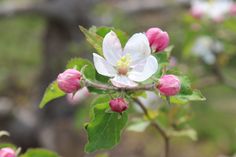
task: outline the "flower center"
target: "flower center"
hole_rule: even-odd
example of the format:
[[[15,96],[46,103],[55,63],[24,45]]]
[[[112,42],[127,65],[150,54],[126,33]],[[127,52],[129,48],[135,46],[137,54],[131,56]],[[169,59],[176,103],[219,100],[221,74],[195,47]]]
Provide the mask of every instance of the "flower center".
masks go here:
[[[131,61],[131,57],[130,54],[126,54],[125,56],[121,57],[121,58],[117,63],[117,67],[118,73],[122,75],[126,75],[128,73],[129,67]]]

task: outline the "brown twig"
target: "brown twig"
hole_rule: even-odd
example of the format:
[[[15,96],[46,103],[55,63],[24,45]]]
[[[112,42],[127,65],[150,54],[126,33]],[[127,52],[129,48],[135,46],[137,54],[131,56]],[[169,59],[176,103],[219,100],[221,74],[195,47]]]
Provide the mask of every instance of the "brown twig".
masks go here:
[[[114,86],[103,84],[95,82],[93,82],[87,79],[83,79],[84,85],[88,87],[94,87],[98,89],[107,90],[125,91],[134,91],[147,90],[151,91],[155,89],[155,85],[154,83],[145,85],[142,85],[134,87],[128,87],[122,88],[118,87],[120,88]]]
[[[138,104],[143,111],[145,115],[151,123],[152,126],[160,133],[164,140],[165,144],[165,157],[169,157],[169,146],[170,148],[169,141],[169,137],[167,133],[165,131],[160,125],[158,122],[154,121],[153,120],[149,114],[147,109],[146,108],[139,99],[135,98],[133,100]]]

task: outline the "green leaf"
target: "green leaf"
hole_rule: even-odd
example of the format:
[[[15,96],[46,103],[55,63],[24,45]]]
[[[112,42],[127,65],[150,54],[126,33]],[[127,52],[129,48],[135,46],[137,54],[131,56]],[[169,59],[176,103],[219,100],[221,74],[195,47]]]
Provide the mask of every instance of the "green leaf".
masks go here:
[[[98,54],[103,55],[102,46],[103,38],[96,33],[96,31],[94,31],[94,29],[87,30],[87,29],[81,26],[79,26],[80,30],[82,31],[86,38],[89,43],[96,49]]]
[[[84,67],[86,68],[82,70],[85,70],[83,71],[86,78],[92,80],[96,79],[95,78],[96,73],[95,69],[93,65],[89,60],[80,58],[75,58],[71,59],[68,63],[66,67],[68,69],[72,68],[76,68],[78,71],[82,71],[80,70]]]
[[[64,92],[60,90],[56,81],[54,81],[54,82],[50,84],[47,88],[41,101],[39,105],[40,108],[42,108],[49,102],[57,98],[64,96],[65,94]]]
[[[89,29],[89,30],[81,26],[79,26],[80,30],[82,31],[86,38],[89,43],[96,49],[98,54],[103,55],[102,47],[103,39],[107,33],[111,32],[109,31],[114,31],[117,35],[120,41],[123,48],[128,40],[128,35],[126,33],[119,29],[116,29],[112,27],[96,27],[94,26]]]
[[[180,93],[183,94],[192,94],[191,82],[189,78],[186,76],[183,76],[179,77],[179,78],[181,82],[181,88]]]
[[[95,88],[93,87],[87,87],[90,93],[101,94],[107,94],[110,92],[105,90]]]
[[[121,115],[118,113],[109,113],[105,111],[109,108],[108,101],[106,102],[103,101],[103,103],[97,104],[93,107],[93,111],[91,116],[92,118],[91,122],[87,124],[86,129],[88,134],[88,138],[89,142],[86,144],[85,151],[88,152],[93,152],[97,150],[106,149],[110,149],[112,148],[119,143],[122,130],[125,126],[128,119],[127,113],[125,112]],[[97,99],[97,102],[103,100],[100,97],[98,101]]]
[[[13,144],[11,143],[0,143],[0,149],[3,148],[9,147],[15,150],[18,148]]]
[[[142,120],[139,119],[137,120],[133,120],[135,121],[131,122],[127,128],[128,131],[141,132],[145,131],[146,129],[150,124],[150,122],[149,121],[145,121],[141,119]]]
[[[200,91],[195,89],[196,90],[193,90],[191,94],[181,94],[181,93],[175,96],[170,97],[170,99],[171,103],[176,104],[188,104],[190,100],[191,101],[205,101],[206,99],[201,93]]]
[[[161,53],[155,53],[154,55],[160,65],[168,65],[169,64],[168,55],[167,53],[163,52]]]
[[[26,153],[20,156],[21,157],[59,157],[57,154],[48,150],[42,149],[29,149]]]
[[[189,137],[191,140],[196,141],[197,139],[197,132],[193,129],[189,128],[191,129],[186,129],[178,131],[174,130],[170,130],[166,133],[168,133],[168,135],[175,137]]]
[[[192,89],[191,84],[191,82],[187,76],[179,76],[179,77],[181,81],[181,89],[178,95],[170,97],[170,102],[174,104],[188,104],[190,100],[191,101],[205,101],[206,99],[201,93],[200,91],[196,89]]]
[[[158,62],[158,66],[159,66],[157,71],[154,75],[154,77],[158,78],[157,79],[161,77],[163,72],[163,68],[167,67],[169,64],[168,54],[164,52],[160,52],[162,53],[157,53],[153,54],[155,58],[156,58]]]

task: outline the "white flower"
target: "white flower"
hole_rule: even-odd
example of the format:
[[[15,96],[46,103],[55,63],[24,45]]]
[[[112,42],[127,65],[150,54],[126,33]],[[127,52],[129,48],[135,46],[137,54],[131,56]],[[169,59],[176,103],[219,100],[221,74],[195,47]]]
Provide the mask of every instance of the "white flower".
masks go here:
[[[207,16],[209,18],[217,21],[223,19],[225,14],[229,13],[231,7],[233,3],[232,0],[208,0],[210,1],[202,0],[193,0],[191,4],[192,10],[197,10],[201,11],[203,15]]]
[[[213,40],[211,37],[207,36],[201,36],[197,38],[193,46],[192,51],[195,55],[201,57],[205,63],[210,64],[214,64],[216,60],[216,54],[224,51],[224,46],[221,42],[217,40]]]
[[[95,67],[98,73],[105,76],[112,77],[111,81],[114,86],[119,87],[132,87],[137,86],[137,82],[141,82],[146,80],[152,76],[156,72],[158,68],[158,64],[156,58],[151,55],[151,51],[148,40],[145,34],[141,33],[137,33],[132,36],[128,41],[123,50],[119,40],[116,34],[112,30],[104,37],[103,44],[103,52],[104,58],[94,53],[93,56]]]

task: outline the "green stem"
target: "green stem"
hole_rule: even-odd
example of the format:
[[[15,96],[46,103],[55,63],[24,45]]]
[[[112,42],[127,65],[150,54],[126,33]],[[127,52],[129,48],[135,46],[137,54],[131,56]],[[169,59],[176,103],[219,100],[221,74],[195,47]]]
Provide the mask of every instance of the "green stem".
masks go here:
[[[134,102],[136,102],[140,107],[144,113],[146,117],[147,117],[151,124],[160,134],[163,138],[165,143],[165,157],[169,157],[169,146],[170,148],[169,140],[170,140],[168,135],[165,131],[160,125],[159,123],[153,120],[148,112],[148,110],[146,108],[139,99],[135,98],[133,98]]]

